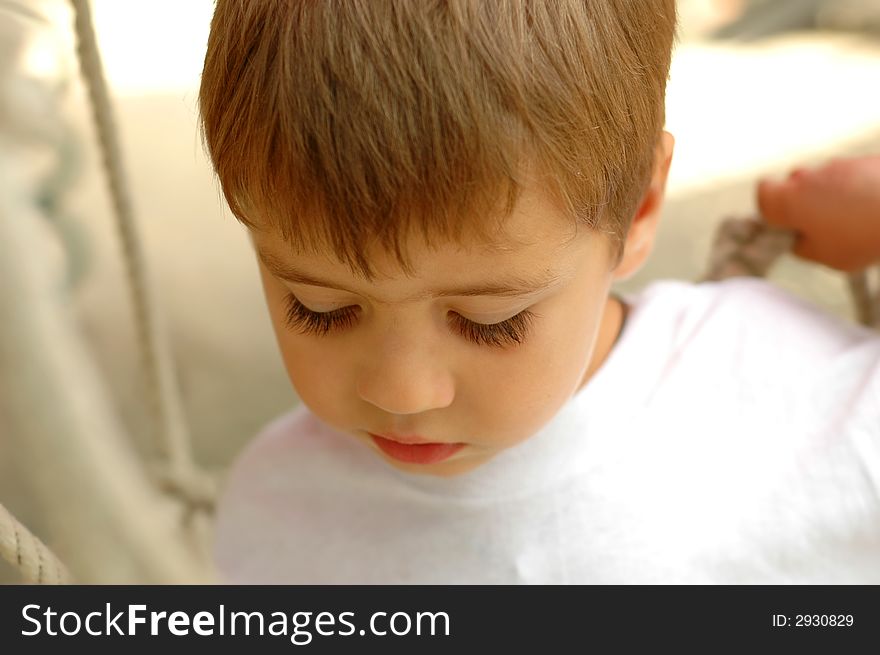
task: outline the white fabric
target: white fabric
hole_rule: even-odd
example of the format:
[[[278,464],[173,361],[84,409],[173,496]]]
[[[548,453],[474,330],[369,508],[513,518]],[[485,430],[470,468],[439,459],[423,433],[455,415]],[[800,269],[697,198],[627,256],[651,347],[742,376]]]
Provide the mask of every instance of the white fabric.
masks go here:
[[[817,308],[761,280],[737,278],[718,283],[656,282],[627,300],[632,310],[617,344],[594,378],[535,436],[471,472],[451,479],[399,472],[359,442],[324,425],[303,406],[271,423],[236,459],[218,508],[214,557],[223,579],[237,583],[474,583],[880,583],[880,335],[824,314]]]

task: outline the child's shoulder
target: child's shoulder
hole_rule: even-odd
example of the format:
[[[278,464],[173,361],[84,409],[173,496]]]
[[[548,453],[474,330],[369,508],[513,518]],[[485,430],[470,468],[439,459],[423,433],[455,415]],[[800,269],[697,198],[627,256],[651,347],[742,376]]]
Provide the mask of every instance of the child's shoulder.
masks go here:
[[[754,343],[762,351],[769,348],[820,358],[834,357],[847,350],[867,344],[880,347],[880,333],[835,316],[811,302],[761,278],[737,277],[719,281],[696,283],[671,280],[663,280],[652,283],[630,298],[635,312],[655,329],[665,327],[668,337],[676,343],[703,341],[718,341],[734,344]]]
[[[307,459],[313,465],[318,460],[326,459],[337,466],[352,455],[352,441],[320,421],[301,402],[292,409],[271,420],[255,434],[235,457],[224,485],[227,490],[238,487],[241,481],[260,480],[262,488],[270,488],[277,484],[282,486],[290,482],[284,478],[300,470]],[[275,480],[280,474],[283,478]]]
[[[299,404],[288,411],[276,417],[262,427],[252,440],[250,440],[238,457],[238,461],[260,461],[286,458],[292,448],[308,448],[309,444],[317,443],[323,426],[317,422],[312,414],[306,410],[305,405]],[[293,436],[297,437],[294,442]]]
[[[785,406],[806,398],[822,398],[824,403],[850,403],[858,396],[864,409],[877,415],[879,402],[869,400],[872,395],[880,396],[880,333],[830,314],[814,304],[762,279],[733,278],[722,281],[698,283],[665,280],[652,283],[626,298],[631,304],[631,311],[605,379],[610,390],[624,384],[634,394],[634,385],[641,385],[649,398],[659,389],[682,398],[710,394],[729,408],[740,402],[748,402],[752,412],[756,403]]]

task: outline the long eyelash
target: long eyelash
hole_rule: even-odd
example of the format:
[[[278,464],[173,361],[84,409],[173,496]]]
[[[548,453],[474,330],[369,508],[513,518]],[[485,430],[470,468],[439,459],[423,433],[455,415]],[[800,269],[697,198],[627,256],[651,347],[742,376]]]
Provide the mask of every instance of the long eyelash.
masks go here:
[[[350,327],[354,324],[356,310],[350,306],[329,312],[314,312],[304,307],[293,294],[289,294],[284,298],[284,302],[287,326],[304,334],[314,334],[318,336],[323,336],[335,329],[344,329]]]
[[[522,344],[527,336],[535,315],[527,309],[502,322],[494,324],[481,324],[470,321],[454,313],[454,321],[456,329],[464,336],[478,345],[484,345],[498,347]]]
[[[532,312],[525,310],[502,322],[494,324],[484,324],[476,323],[454,313],[450,320],[460,334],[477,345],[500,347],[522,344],[527,336],[535,316]],[[353,326],[356,319],[356,308],[346,307],[329,312],[314,312],[304,307],[293,294],[288,294],[283,300],[288,328],[296,330],[303,334],[325,335],[336,329],[345,329]]]

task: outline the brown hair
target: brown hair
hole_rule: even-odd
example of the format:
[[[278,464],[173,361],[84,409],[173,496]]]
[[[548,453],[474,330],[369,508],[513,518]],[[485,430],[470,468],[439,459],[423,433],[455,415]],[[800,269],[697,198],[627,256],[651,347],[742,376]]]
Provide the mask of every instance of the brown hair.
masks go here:
[[[403,270],[411,268],[401,243],[415,227],[430,245],[432,237],[461,240],[463,232],[484,237],[493,219],[498,227],[514,207],[527,170],[538,171],[566,216],[612,236],[619,250],[650,177],[656,145],[664,123],[664,97],[677,20],[673,0],[218,0],[212,21],[199,98],[204,139],[228,204],[237,218],[252,229],[276,229],[293,247],[318,251],[328,248],[368,280],[374,275],[364,253],[375,243],[395,254]]]

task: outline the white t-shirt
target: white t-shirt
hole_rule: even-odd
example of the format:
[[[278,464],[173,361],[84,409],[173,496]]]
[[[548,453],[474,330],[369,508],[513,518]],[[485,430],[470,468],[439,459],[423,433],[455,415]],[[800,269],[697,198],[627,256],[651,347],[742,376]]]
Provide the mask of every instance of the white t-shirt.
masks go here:
[[[717,283],[656,282],[626,299],[632,309],[617,343],[598,372],[538,434],[468,473],[449,479],[405,473],[388,464],[365,445],[324,425],[302,405],[268,425],[236,459],[218,506],[214,551],[220,578],[233,583],[354,584],[679,583],[880,583],[880,333],[848,324],[762,280],[739,278]]]

